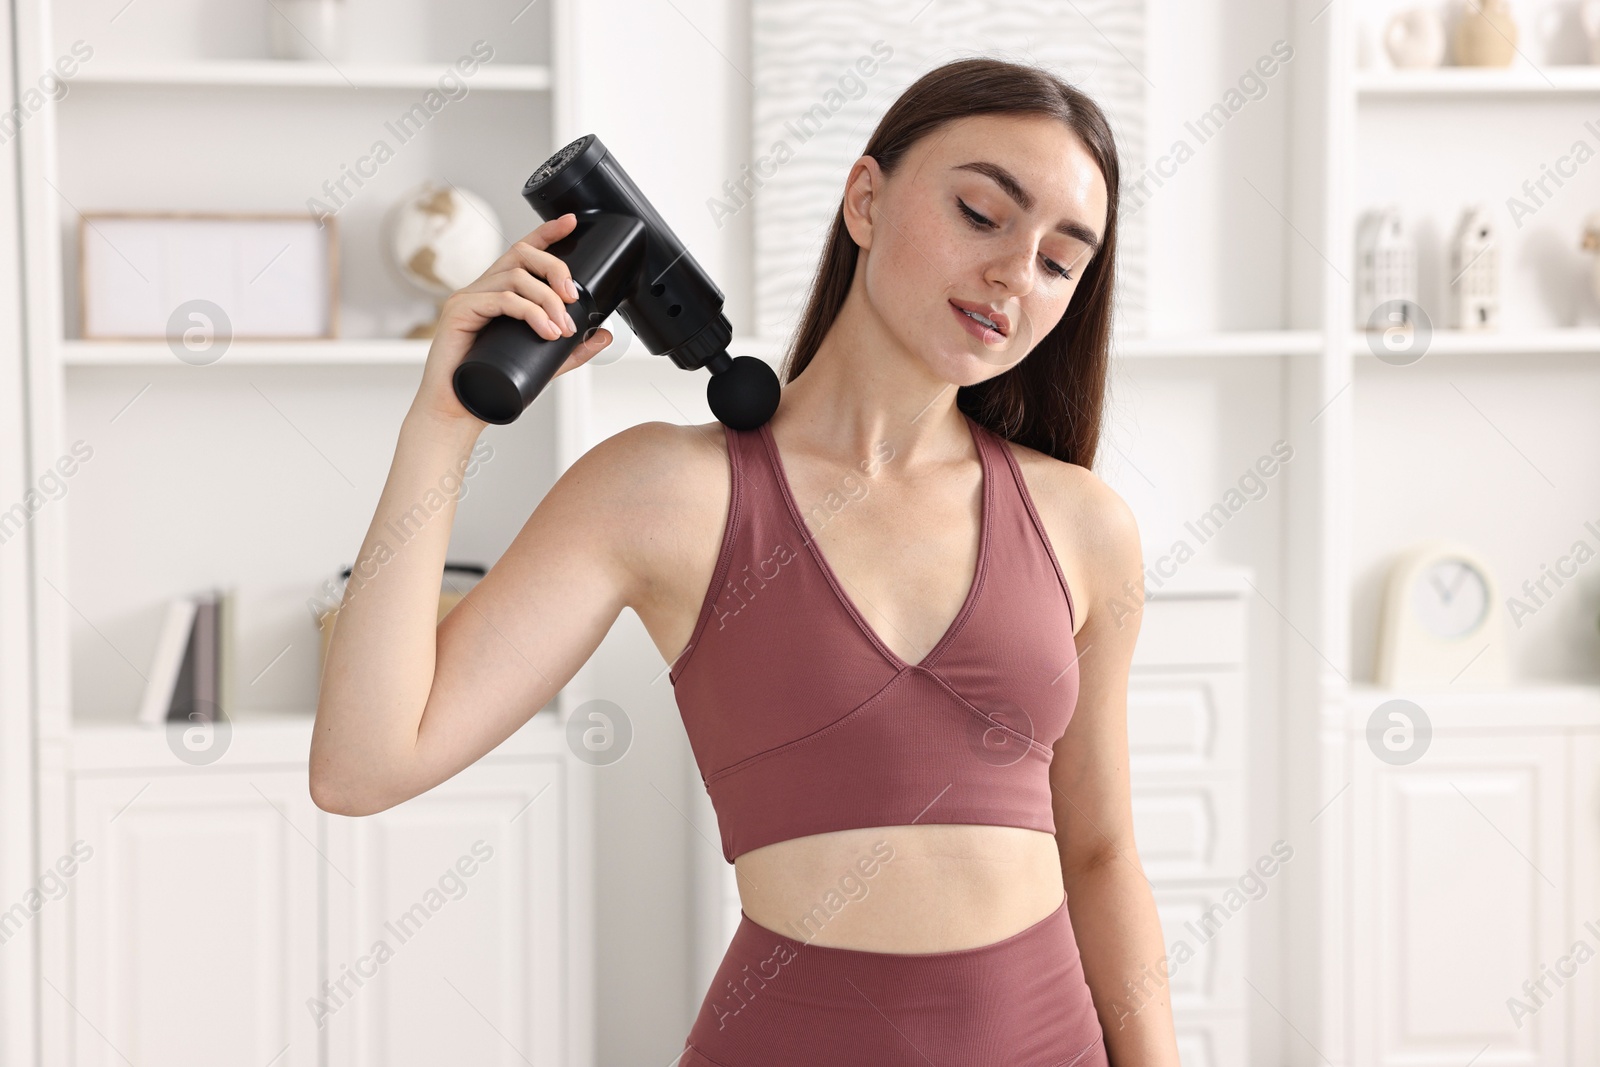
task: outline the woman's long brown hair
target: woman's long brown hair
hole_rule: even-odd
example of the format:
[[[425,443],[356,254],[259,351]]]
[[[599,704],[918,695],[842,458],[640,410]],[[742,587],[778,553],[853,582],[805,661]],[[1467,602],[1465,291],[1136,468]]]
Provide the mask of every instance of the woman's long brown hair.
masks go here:
[[[954,61],[927,72],[905,90],[881,119],[861,154],[871,156],[886,175],[894,175],[907,151],[920,139],[956,119],[983,114],[1034,114],[1054,117],[1071,129],[1098,163],[1106,185],[1108,204],[1103,240],[1059,322],[1015,367],[977,384],[958,388],[957,407],[1001,436],[1067,462],[1092,468],[1100,435],[1106,384],[1117,244],[1119,171],[1113,134],[1104,113],[1091,98],[1044,69],[981,56]],[[844,225],[842,201],[832,223],[795,338],[782,365],[781,381],[791,382],[807,367],[846,300],[860,251]]]

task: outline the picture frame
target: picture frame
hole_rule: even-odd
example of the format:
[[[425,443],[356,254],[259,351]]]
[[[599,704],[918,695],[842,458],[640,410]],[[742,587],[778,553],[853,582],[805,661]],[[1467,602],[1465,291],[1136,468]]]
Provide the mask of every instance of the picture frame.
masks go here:
[[[290,212],[93,212],[80,215],[78,231],[79,335],[84,340],[125,341],[164,339],[173,334],[185,308],[200,300],[223,310],[230,338],[246,340],[326,340],[338,337],[338,219]]]

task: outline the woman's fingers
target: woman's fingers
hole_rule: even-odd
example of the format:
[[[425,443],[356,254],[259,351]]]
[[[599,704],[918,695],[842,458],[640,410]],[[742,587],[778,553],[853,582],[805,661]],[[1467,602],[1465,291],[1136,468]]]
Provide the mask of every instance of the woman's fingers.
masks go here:
[[[575,301],[579,296],[569,268],[559,257],[524,240],[512,246],[507,255],[514,257],[513,267],[519,267],[543,279],[545,283],[565,301]]]
[[[559,296],[568,301],[577,299],[577,293],[570,272],[563,261],[545,250],[552,244],[569,234],[576,225],[576,215],[570,212],[543,224],[514,244],[484,272],[484,277],[520,267],[544,279]]]
[[[577,326],[561,299],[548,284],[535,277],[525,268],[516,267],[481,278],[469,288],[485,291],[513,291],[539,305],[544,311],[548,321],[557,328],[557,335],[569,335],[577,331]],[[544,336],[551,336],[547,331]]]
[[[553,219],[547,220],[524,237],[520,243],[526,243],[541,251],[570,232],[576,223],[576,214],[569,212]]]
[[[535,302],[513,291],[503,290],[486,290],[476,291],[463,289],[445,299],[441,321],[450,320],[473,333],[489,320],[502,315],[522,319],[543,336],[552,339],[561,334],[549,321],[547,313]]]
[[[501,288],[480,290],[464,289],[451,295],[444,303],[441,322],[448,320],[473,333],[491,318],[503,315],[519,318],[527,322],[541,336],[552,340],[563,335],[570,336],[574,330],[565,333],[554,323],[545,307],[514,289]],[[574,351],[590,354],[604,348],[614,337],[603,326],[585,329],[579,347]]]

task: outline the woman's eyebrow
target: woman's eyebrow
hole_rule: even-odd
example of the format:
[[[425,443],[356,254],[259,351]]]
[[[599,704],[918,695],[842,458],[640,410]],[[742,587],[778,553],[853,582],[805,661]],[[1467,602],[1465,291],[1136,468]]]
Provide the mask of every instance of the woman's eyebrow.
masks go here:
[[[1035,201],[1033,197],[1010,172],[1001,165],[988,161],[973,161],[952,166],[953,170],[968,170],[985,175],[991,179],[1025,211],[1031,210]],[[1055,228],[1057,232],[1073,237],[1089,245],[1091,253],[1099,251],[1101,239],[1092,229],[1076,220],[1068,219],[1058,222]]]

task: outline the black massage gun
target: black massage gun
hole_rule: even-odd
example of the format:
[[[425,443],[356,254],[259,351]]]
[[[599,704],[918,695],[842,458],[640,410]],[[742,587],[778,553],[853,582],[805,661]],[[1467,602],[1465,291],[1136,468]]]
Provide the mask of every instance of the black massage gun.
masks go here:
[[[616,310],[652,354],[666,355],[683,370],[710,369],[706,398],[716,419],[734,429],[753,429],[768,421],[778,405],[780,387],[774,372],[764,361],[752,356],[729,357],[726,350],[733,332],[723,311],[724,296],[596,136],[590,133],[571,142],[544,162],[524,184],[522,195],[547,222],[571,211],[577,216],[574,230],[547,249],[568,266],[580,297],[566,308],[578,327],[572,336],[545,339],[523,319],[500,315],[483,326],[453,377],[454,392],[468,412],[490,424],[510,424],[533,402],[575,348]]]

